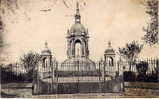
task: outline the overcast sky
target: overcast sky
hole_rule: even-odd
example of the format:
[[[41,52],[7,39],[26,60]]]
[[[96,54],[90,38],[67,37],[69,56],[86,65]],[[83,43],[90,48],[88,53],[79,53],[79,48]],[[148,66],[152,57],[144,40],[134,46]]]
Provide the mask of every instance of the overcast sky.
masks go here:
[[[66,39],[67,29],[69,29],[74,22],[74,18],[76,2],[78,0],[17,0],[18,7],[15,12],[11,12],[6,10],[5,14],[3,14],[2,18],[5,23],[5,42],[7,45],[5,48],[5,57],[9,59],[10,61],[14,61],[18,59],[22,55],[30,50],[39,52],[39,54],[44,47],[45,40],[48,44],[48,45],[56,59],[61,62],[66,59],[66,55],[67,45]],[[111,40],[113,48],[117,50],[118,48],[123,46],[130,41],[135,40],[141,41],[141,37],[143,37],[144,33],[142,29],[148,21],[148,17],[145,12],[145,7],[139,2],[144,0],[79,0],[81,17],[81,22],[89,31],[89,42],[90,58],[96,61],[100,59],[103,55],[104,51],[107,47],[108,40]]]

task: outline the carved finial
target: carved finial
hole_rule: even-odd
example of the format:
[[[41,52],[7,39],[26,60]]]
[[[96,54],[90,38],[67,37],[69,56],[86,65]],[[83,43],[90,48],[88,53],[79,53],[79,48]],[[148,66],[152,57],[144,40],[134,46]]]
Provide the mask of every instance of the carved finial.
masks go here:
[[[48,44],[49,43],[45,42],[45,48],[48,48]]]
[[[77,0],[76,9],[76,13],[79,13],[79,4]]]
[[[111,47],[111,41],[108,42],[108,47]]]
[[[76,8],[75,21],[75,23],[80,23],[80,19],[81,15],[80,17],[79,7],[79,3],[77,1]]]

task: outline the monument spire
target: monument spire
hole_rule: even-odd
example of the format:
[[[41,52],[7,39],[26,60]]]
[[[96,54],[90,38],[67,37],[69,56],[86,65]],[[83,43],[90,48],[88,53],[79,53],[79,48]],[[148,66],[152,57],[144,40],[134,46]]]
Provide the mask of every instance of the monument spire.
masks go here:
[[[80,23],[80,18],[81,18],[79,10],[79,3],[77,1],[76,8],[75,21],[75,23]]]

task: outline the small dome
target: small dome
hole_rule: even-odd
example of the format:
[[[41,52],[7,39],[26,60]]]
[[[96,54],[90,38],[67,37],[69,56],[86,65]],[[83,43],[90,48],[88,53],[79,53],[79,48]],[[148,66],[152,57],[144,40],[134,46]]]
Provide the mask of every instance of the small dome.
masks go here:
[[[84,35],[85,35],[87,31],[83,25],[79,23],[75,23],[74,26],[73,24],[70,30],[70,34],[71,33],[79,35],[82,33],[84,33]]]
[[[41,51],[41,55],[51,55],[51,51],[49,50],[47,42],[45,42],[45,48]]]
[[[49,50],[44,50],[40,53],[43,55],[51,55],[51,51]]]
[[[113,48],[111,46],[111,42],[108,42],[108,48],[105,50],[105,54],[115,54],[115,52]]]
[[[105,52],[106,54],[110,53],[108,54],[115,54],[115,52],[112,48],[110,49],[106,49]]]

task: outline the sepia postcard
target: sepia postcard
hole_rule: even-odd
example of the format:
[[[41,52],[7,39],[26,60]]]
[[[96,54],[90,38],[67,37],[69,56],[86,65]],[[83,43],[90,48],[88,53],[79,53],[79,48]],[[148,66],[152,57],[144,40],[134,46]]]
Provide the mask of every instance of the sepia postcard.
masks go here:
[[[158,9],[159,5],[158,0],[0,0],[0,98],[27,98],[72,99],[96,99],[103,98],[101,99],[112,98],[159,98],[159,27],[158,23],[159,17],[158,15],[159,11]]]

